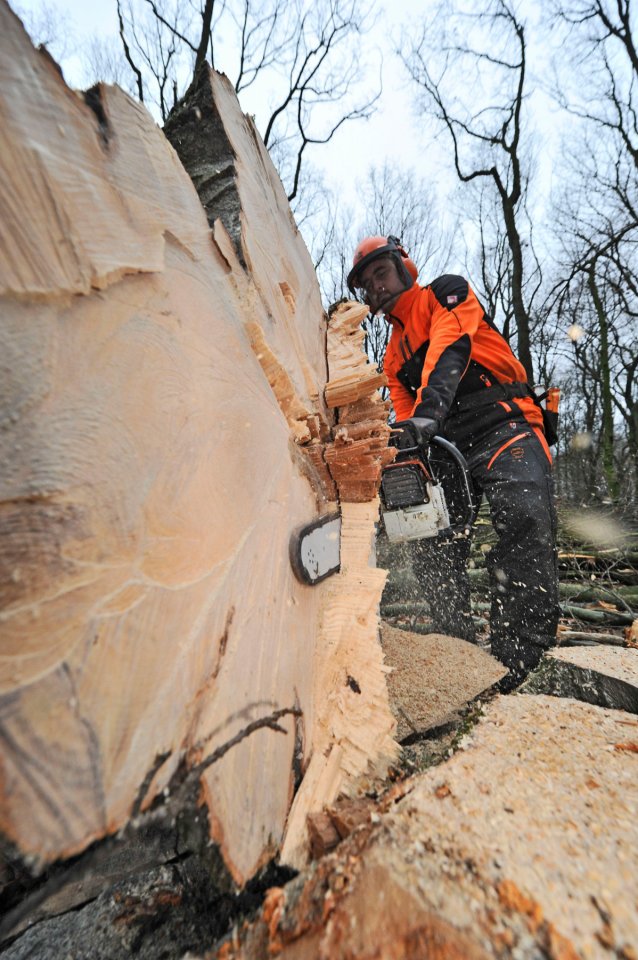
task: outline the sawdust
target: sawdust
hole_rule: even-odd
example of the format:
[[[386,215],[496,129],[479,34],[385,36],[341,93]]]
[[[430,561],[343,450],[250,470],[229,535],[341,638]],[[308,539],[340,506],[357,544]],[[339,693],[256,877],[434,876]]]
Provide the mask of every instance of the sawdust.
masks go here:
[[[386,662],[393,669],[387,680],[392,709],[398,724],[397,739],[401,740],[446,722],[467,704],[498,681],[507,671],[495,658],[479,647],[460,639],[439,634],[419,635],[381,622],[381,640]]]

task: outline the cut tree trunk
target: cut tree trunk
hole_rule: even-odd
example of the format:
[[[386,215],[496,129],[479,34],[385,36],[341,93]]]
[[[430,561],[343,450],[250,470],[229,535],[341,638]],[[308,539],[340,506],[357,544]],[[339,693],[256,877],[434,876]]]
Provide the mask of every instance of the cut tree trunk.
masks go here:
[[[636,907],[638,839],[636,824],[636,718],[621,712],[552,697],[513,695],[494,699],[450,759],[402,785],[404,798],[392,797],[366,816],[339,847],[282,888],[273,887],[256,919],[235,929],[212,955],[220,960],[316,960],[370,960],[374,958],[462,960],[517,958],[579,958],[634,957],[638,934]]]
[[[477,646],[460,639],[431,632],[425,637],[412,630],[401,630],[384,622],[381,633],[383,647],[388,664],[392,669],[388,682],[392,706],[397,720],[397,735],[400,740],[419,734],[444,723],[473,699],[491,687],[507,673],[507,669],[488,653]]]
[[[344,377],[343,350],[326,346],[326,321],[313,268],[266,150],[226,78],[204,69],[191,99],[174,119],[171,137],[199,143],[204,169],[199,187],[224,168],[224,201],[218,216],[210,190],[203,206],[179,158],[145,110],[116,88],[100,86],[84,99],[68,89],[50,57],[33,49],[18,20],[2,1],[0,8],[0,114],[4,141],[0,157],[0,571],[2,590],[0,670],[0,824],[6,857],[32,874],[85,850],[91,844],[154,815],[194,779],[193,803],[202,803],[206,838],[214,840],[235,883],[240,885],[280,849],[287,825],[291,857],[305,857],[305,813],[334,798],[361,774],[381,770],[396,751],[377,628],[377,610],[385,574],[371,566],[378,477],[387,452],[386,411],[360,353],[359,383],[350,383],[335,433],[333,409]],[[343,504],[342,573],[313,588],[296,582],[287,556],[292,530],[336,508]],[[331,336],[352,342],[360,319],[348,309],[333,321]],[[330,366],[331,400],[323,401]]]
[[[530,676],[521,688],[524,693],[540,693],[567,698],[572,698],[603,707],[622,710],[632,713],[638,713],[638,656],[634,649],[624,649],[607,645],[602,645],[595,647],[563,647],[549,651],[537,669]]]

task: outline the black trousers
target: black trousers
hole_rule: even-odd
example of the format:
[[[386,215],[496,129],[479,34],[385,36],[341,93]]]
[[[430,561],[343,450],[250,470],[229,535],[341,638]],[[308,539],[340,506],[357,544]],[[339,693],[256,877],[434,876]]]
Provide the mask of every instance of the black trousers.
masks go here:
[[[466,440],[460,430],[458,445],[468,462],[477,500],[486,496],[498,542],[486,555],[491,591],[491,647],[493,655],[509,668],[512,675],[522,677],[538,663],[544,650],[555,644],[559,610],[555,512],[550,462],[538,437],[523,416],[497,423],[477,441]],[[428,601],[435,630],[470,640],[474,637],[470,608],[470,587],[467,569],[470,547],[468,539],[446,543],[425,540],[412,543],[413,568]],[[454,499],[454,490],[444,478],[445,495]],[[453,441],[455,430],[451,429],[446,433]]]

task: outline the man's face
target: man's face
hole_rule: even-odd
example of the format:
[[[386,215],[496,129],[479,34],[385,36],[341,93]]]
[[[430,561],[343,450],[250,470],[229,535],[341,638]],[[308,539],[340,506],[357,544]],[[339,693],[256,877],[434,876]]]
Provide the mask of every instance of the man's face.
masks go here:
[[[363,290],[365,299],[373,312],[382,312],[387,313],[392,309],[401,293],[405,291],[405,284],[401,279],[396,265],[391,257],[381,257],[367,266],[360,274],[359,283]]]

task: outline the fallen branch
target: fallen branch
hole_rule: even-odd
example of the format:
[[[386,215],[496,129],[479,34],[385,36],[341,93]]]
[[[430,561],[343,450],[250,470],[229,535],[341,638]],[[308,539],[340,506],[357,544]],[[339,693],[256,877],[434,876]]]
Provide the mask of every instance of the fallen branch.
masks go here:
[[[561,604],[560,607],[562,615],[567,617],[584,620],[589,622],[613,625],[620,625],[631,624],[635,617],[630,613],[625,613],[618,611],[613,611],[579,606],[575,604]]]
[[[581,645],[595,645],[599,644],[617,646],[626,646],[625,640],[621,637],[613,634],[603,633],[589,633],[581,631],[567,630],[561,630],[558,634],[558,643],[560,646]]]
[[[606,586],[600,583],[564,583],[559,584],[560,595],[567,598],[571,597],[583,601],[596,601],[601,600],[614,603],[626,610],[638,609],[638,590],[630,586]]]

